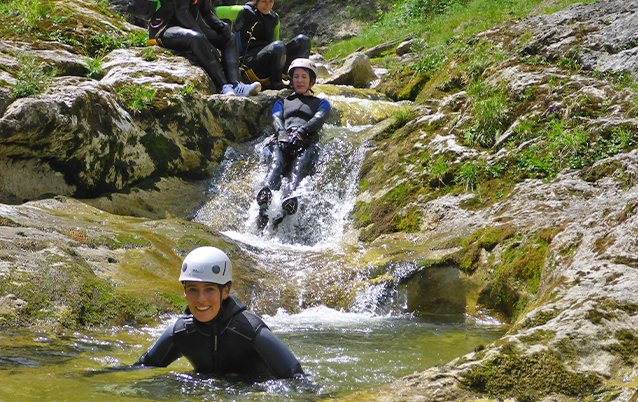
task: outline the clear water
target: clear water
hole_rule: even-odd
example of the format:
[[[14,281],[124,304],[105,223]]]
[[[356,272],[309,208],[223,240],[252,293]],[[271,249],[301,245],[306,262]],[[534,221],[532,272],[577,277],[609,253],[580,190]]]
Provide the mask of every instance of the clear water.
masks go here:
[[[155,327],[102,329],[60,334],[6,331],[0,335],[0,401],[30,401],[39,399],[61,401],[105,400],[114,401],[226,401],[310,401],[342,395],[356,390],[390,382],[402,376],[447,362],[501,336],[505,329],[497,323],[454,319],[447,322],[438,317],[433,320],[419,319],[405,313],[405,306],[397,289],[363,287],[354,305],[347,311],[338,311],[322,306],[303,308],[308,273],[323,274],[328,263],[338,268],[354,261],[349,255],[362,249],[349,236],[349,217],[356,196],[357,176],[363,160],[365,142],[364,127],[326,127],[323,134],[322,147],[316,174],[303,181],[297,194],[300,199],[299,213],[286,219],[277,229],[270,227],[262,234],[255,229],[257,208],[254,198],[266,173],[261,141],[229,148],[225,160],[211,184],[208,201],[192,218],[235,240],[260,268],[279,270],[282,285],[293,287],[299,295],[298,314],[282,312],[263,318],[300,360],[307,375],[303,380],[279,380],[260,383],[243,383],[194,373],[187,361],[180,359],[168,368],[144,369],[127,369],[157,338],[174,317],[168,317]],[[275,214],[280,202],[277,191],[270,212]],[[255,299],[267,297],[255,294]]]
[[[264,317],[275,333],[290,347],[301,362],[307,375],[302,380],[275,380],[253,384],[213,378],[193,372],[186,360],[180,359],[168,368],[142,369],[127,369],[122,367],[134,362],[159,335],[172,316],[157,327],[140,329],[124,328],[58,335],[40,333],[2,334],[0,340],[0,401],[38,400],[98,400],[121,401],[136,400],[165,401],[205,400],[278,401],[282,400],[301,401],[316,400],[384,383],[433,365],[444,363],[500,336],[503,329],[495,326],[434,324],[406,317],[386,317],[369,314],[340,312],[323,307],[316,307],[297,314],[280,313]]]

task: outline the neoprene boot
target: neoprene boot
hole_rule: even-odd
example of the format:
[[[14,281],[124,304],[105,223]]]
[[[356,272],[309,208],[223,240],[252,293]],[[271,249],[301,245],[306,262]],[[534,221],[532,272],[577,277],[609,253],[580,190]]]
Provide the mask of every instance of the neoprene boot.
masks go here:
[[[292,197],[287,199],[282,203],[282,207],[286,214],[291,215],[295,214],[297,212],[298,206],[298,201],[297,197]]]

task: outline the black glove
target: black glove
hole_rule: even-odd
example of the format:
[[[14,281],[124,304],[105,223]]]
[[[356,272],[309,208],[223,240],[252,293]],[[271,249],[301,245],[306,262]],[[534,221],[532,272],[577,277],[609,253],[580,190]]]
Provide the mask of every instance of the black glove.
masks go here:
[[[227,41],[231,40],[232,36],[232,29],[230,24],[223,22],[217,28],[218,33],[220,33],[224,39],[226,41]]]
[[[305,134],[305,130],[301,127],[297,127],[291,134],[291,141],[295,150],[299,151],[300,150],[304,149],[305,145],[304,141],[305,141],[306,137]]]
[[[283,129],[281,129],[277,131],[277,135],[276,136],[278,141],[281,142],[289,142],[289,134]]]

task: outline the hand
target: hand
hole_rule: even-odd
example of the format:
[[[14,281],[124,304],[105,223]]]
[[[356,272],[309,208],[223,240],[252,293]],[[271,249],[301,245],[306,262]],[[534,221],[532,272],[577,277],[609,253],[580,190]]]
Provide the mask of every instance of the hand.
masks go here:
[[[297,127],[291,134],[291,141],[295,147],[295,148],[299,150],[304,148],[305,142],[304,143],[305,137],[305,130],[301,127]]]
[[[287,132],[283,129],[277,131],[277,140],[280,142],[289,142],[289,136]]]
[[[226,41],[231,40],[232,38],[232,32],[231,25],[227,23],[223,22],[221,23],[219,27],[218,31],[223,37]]]

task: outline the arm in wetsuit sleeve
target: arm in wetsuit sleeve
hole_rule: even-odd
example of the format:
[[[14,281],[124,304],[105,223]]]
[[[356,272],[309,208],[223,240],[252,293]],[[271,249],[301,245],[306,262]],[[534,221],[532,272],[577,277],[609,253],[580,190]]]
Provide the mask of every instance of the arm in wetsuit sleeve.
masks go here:
[[[272,111],[272,116],[273,122],[272,120],[273,127],[277,135],[281,135],[286,134],[285,123],[283,115],[283,101],[280,99],[274,103]]]
[[[175,345],[173,338],[174,324],[171,324],[164,332],[151,348],[134,363],[135,366],[142,366],[165,367],[183,355],[181,354]]]
[[[330,113],[331,107],[328,101],[323,98],[320,102],[318,109],[310,120],[301,126],[296,129],[297,134],[301,136],[304,141],[307,139],[308,133],[315,133],[319,131],[328,117]]]
[[[210,0],[199,0],[200,2],[199,10],[202,18],[209,27],[220,33],[224,33],[226,36],[230,37],[230,26],[219,18],[212,9],[211,5]],[[226,29],[228,32],[226,33]]]
[[[262,359],[264,363],[268,366],[272,374],[277,378],[291,378],[304,374],[300,363],[290,350],[272,333],[267,326],[261,327],[254,340],[255,349]]]
[[[202,32],[195,19],[191,13],[190,9],[191,5],[191,0],[175,0],[175,16],[180,26],[189,29],[202,33]]]

